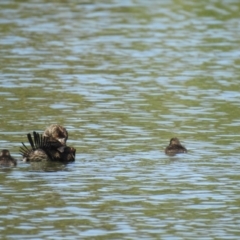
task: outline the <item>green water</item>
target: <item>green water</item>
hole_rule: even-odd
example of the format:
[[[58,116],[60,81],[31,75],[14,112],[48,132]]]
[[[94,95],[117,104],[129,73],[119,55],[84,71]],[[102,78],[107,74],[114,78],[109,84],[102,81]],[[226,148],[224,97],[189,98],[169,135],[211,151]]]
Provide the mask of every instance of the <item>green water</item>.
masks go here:
[[[0,1],[0,149],[7,148],[18,161],[18,167],[11,169],[0,169],[0,239],[65,239],[70,237],[79,239],[239,239],[240,213],[240,175],[239,119],[240,93],[239,75],[240,53],[240,3],[236,1],[139,1],[50,1],[37,0],[33,1]],[[77,148],[76,162],[67,166],[32,166],[20,161],[19,148],[22,142],[28,143],[26,134],[34,130],[41,132],[52,123],[59,123],[65,126],[69,133],[68,145]],[[173,136],[178,137],[190,153],[174,157],[164,155],[164,150]]]

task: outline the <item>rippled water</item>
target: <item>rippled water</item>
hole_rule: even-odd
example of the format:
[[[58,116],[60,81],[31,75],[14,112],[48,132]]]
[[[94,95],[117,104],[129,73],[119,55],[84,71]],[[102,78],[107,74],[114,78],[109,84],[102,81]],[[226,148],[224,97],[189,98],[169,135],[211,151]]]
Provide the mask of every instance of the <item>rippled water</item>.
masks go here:
[[[23,1],[0,1],[0,106],[1,110],[0,143],[1,149],[8,148],[13,156],[19,160],[16,169],[0,169],[0,239],[64,239],[71,237],[76,239],[240,239],[240,174],[239,118],[240,94],[239,74],[240,66],[240,2],[235,0],[187,1],[176,0],[170,1],[113,1],[52,1],[36,0]],[[51,123],[61,123],[69,130],[68,144],[77,148],[76,162],[67,166],[43,168],[22,163],[19,152],[20,142],[27,142],[26,134],[34,130],[42,132]],[[173,157],[164,155],[164,149],[172,136],[178,136],[190,153]]]

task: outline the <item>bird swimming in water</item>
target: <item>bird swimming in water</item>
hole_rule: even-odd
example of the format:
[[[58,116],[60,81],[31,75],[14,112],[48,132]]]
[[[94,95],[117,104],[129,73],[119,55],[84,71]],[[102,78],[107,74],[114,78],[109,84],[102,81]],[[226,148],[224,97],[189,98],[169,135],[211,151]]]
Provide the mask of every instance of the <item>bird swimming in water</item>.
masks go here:
[[[61,147],[61,151],[59,150],[59,146],[56,146],[55,142],[54,142],[50,140],[52,138],[45,137],[42,135],[34,131],[33,134],[33,139],[31,134],[29,132],[27,135],[28,140],[32,148],[28,148],[24,143],[22,143],[23,147],[20,147],[20,152],[23,158],[24,163],[25,162],[33,162],[48,161],[52,161],[66,163],[74,162],[75,161],[75,157],[76,149],[65,145]]]
[[[183,146],[181,144],[178,138],[171,138],[170,141],[169,145],[165,148],[165,153],[169,155],[174,155],[180,153],[187,153],[187,149]]]
[[[3,149],[0,154],[0,166],[6,167],[10,167],[15,166],[17,165],[17,161],[11,156],[9,150],[5,149]]]

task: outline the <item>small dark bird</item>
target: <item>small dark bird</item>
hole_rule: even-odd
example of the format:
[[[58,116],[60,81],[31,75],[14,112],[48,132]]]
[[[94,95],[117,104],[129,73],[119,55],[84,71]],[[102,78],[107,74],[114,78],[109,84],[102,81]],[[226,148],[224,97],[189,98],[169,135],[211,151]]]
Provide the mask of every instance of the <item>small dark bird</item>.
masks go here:
[[[48,141],[50,141],[52,146],[56,146],[57,148],[59,147],[66,146],[66,144],[68,137],[68,133],[66,129],[62,126],[58,124],[53,124],[46,128],[46,129],[43,134],[43,137],[48,138]]]
[[[169,155],[174,155],[180,153],[187,153],[187,149],[183,146],[181,144],[178,138],[171,138],[170,141],[169,145],[165,148],[165,153]]]
[[[17,161],[11,156],[9,150],[5,149],[3,149],[0,154],[0,166],[9,167],[15,166],[17,165]]]
[[[45,137],[42,135],[34,131],[33,134],[33,139],[31,135],[31,133],[27,134],[28,140],[32,148],[28,148],[24,143],[22,143],[23,147],[20,147],[20,152],[23,158],[23,161],[28,162],[53,161],[56,161],[64,163],[67,163],[75,161],[75,157],[76,149],[71,147],[66,146],[66,145],[61,147],[61,151],[55,146],[54,142],[50,141],[49,138]]]

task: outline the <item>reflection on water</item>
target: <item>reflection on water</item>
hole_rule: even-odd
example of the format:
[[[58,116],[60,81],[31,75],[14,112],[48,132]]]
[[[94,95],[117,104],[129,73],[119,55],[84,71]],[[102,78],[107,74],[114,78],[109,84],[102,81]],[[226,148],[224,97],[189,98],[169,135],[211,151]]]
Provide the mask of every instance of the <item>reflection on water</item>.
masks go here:
[[[49,162],[33,162],[29,164],[29,170],[32,171],[38,171],[43,172],[41,171],[48,172],[52,172],[61,171],[65,169],[66,167],[67,166],[59,162],[51,162],[47,161]]]
[[[207,2],[177,1],[94,1],[48,2],[43,0],[19,2],[13,0],[0,2],[0,80],[1,121],[0,132],[1,149],[9,149],[13,157],[19,160],[17,168],[0,170],[1,211],[0,218],[1,238],[31,239],[36,238],[59,239],[71,236],[83,239],[189,239],[195,238],[222,239],[238,239],[240,233],[239,202],[239,137],[238,130],[240,125],[238,108],[240,104],[239,69],[239,14],[240,4],[236,1],[211,1]],[[34,130],[40,132],[53,123],[60,123],[68,129],[69,135],[68,144],[77,149],[76,163],[66,165],[29,165],[20,161],[19,147],[26,139],[26,134]],[[171,137],[179,137],[190,153],[171,157],[163,153]]]

